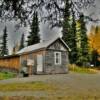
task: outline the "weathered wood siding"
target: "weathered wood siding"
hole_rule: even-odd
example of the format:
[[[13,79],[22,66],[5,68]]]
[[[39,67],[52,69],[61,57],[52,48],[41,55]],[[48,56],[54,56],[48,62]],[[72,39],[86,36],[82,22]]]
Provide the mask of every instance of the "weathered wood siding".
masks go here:
[[[61,65],[55,65],[55,64],[54,60],[55,62],[54,53],[55,52],[58,50],[49,50],[46,52],[45,59],[45,66],[44,70],[45,68],[45,73],[67,73],[68,71],[68,56],[67,52],[63,51],[58,51],[61,52]]]
[[[43,55],[44,57],[45,53],[45,50],[40,50],[35,52],[34,52],[21,55],[20,57],[21,69],[20,70],[25,66],[30,67],[28,66],[27,65],[27,60],[30,59],[34,60],[34,64],[31,69],[32,71],[31,70],[32,74],[36,74],[37,72],[37,55]],[[44,63],[43,62],[43,64],[44,64]]]
[[[68,51],[67,50],[61,41],[58,40],[56,41],[47,48],[45,56],[44,67],[46,68],[44,68],[46,73],[64,73],[68,72],[68,66],[69,62],[68,57]],[[56,65],[55,63],[55,59],[54,54],[56,52],[61,52],[61,64],[60,65]]]
[[[60,40],[56,40],[55,42],[48,47],[48,49],[55,50],[67,51],[66,48]]]
[[[0,68],[5,68],[10,69],[19,70],[20,66],[20,61],[19,57],[9,57],[7,58],[0,58]]]

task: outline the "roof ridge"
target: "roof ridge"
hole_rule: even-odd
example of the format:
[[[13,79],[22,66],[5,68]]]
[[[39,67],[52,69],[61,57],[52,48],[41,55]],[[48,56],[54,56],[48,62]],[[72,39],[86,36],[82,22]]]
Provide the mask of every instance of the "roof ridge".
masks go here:
[[[66,43],[60,38],[62,37],[55,37],[51,39],[46,41],[42,42],[32,45],[26,47],[17,52],[16,54],[20,54],[33,51],[36,50],[43,48],[45,48],[49,46],[51,44],[58,39],[59,39],[63,42],[66,47],[66,49],[67,47],[70,52],[70,49]]]

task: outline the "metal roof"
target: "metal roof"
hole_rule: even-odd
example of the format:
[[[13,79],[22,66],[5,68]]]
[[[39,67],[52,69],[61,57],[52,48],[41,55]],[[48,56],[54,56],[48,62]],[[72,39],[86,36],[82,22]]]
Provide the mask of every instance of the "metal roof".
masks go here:
[[[47,47],[58,39],[60,39],[62,42],[66,47],[66,49],[67,47],[70,52],[70,49],[66,43],[59,37],[55,37],[49,40],[44,41],[40,43],[34,45],[28,46],[22,49],[15,54],[20,54],[29,52],[33,51],[44,48],[48,48]]]

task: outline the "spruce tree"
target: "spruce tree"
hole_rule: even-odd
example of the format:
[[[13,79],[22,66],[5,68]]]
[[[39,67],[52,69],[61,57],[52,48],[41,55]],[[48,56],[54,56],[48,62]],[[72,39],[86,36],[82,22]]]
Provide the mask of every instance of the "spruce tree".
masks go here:
[[[87,62],[89,62],[89,55],[90,57],[89,52],[88,42],[87,33],[86,24],[84,20],[84,16],[82,13],[79,17],[80,29],[79,28],[80,34],[80,47],[78,51],[78,55],[77,59],[78,57],[77,64],[82,65],[86,65]]]
[[[38,14],[37,12],[34,12],[32,23],[30,27],[31,29],[31,31],[28,37],[27,45],[30,46],[28,45],[32,45],[40,42],[39,28]]]
[[[71,38],[70,36],[71,41],[70,41],[71,43],[70,48],[71,46],[71,50],[70,57],[71,57],[70,60],[71,63],[76,63],[77,57],[77,51],[76,38],[77,38],[76,35],[76,26],[75,13],[72,8],[71,12],[72,10],[72,22],[71,27],[72,25],[71,30],[72,31],[68,34],[71,34]]]
[[[76,63],[77,52],[76,39],[76,26],[75,13],[72,7],[72,2],[69,1],[71,0],[66,0],[64,13],[63,28],[63,32],[62,30],[63,35],[63,39],[70,48],[71,50],[69,53],[69,57],[70,63]]]
[[[3,31],[2,46],[1,47],[1,56],[9,55],[8,54],[7,41],[7,28],[6,25]]]
[[[24,34],[22,34],[20,42],[20,46],[19,49],[20,51],[23,47],[24,49],[24,40],[25,42],[24,38]]]
[[[69,1],[71,0],[66,0],[64,12],[63,23],[63,28],[62,32],[63,36],[62,39],[66,42],[64,43],[68,44],[68,45],[72,50],[72,38],[71,29],[70,18],[71,12],[70,14],[71,4]],[[69,57],[70,59],[69,59],[71,63],[71,57],[70,55],[72,54],[69,54]]]
[[[69,44],[70,47],[70,37],[69,39],[70,35],[70,33],[69,35],[71,26],[70,23],[70,10],[71,6],[69,2],[69,0],[66,0],[64,12],[63,23],[63,27],[62,34],[63,32],[63,37],[62,37],[65,42]]]

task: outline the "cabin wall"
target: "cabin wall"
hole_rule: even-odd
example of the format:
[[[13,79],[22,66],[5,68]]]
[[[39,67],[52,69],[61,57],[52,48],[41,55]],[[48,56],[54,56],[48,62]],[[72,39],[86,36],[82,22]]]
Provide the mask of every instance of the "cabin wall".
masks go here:
[[[33,53],[24,54],[20,56],[20,61],[21,65],[20,70],[22,70],[22,68],[26,66],[26,67],[30,68],[28,67],[31,67],[31,69],[28,69],[32,71],[28,73],[35,74],[37,74],[37,55],[42,55],[44,58],[45,52],[45,50],[40,50],[42,51],[31,52]],[[33,59],[34,65],[28,66],[27,64],[29,59],[30,60],[31,59],[32,61]],[[44,67],[44,62],[43,65]]]
[[[45,56],[45,66],[44,70],[45,68],[45,73],[67,73],[68,71],[68,63],[69,65],[68,56],[68,51],[65,46],[60,40],[56,40],[55,42],[50,45],[47,49]],[[55,62],[55,52],[60,52],[61,54],[61,64],[57,64],[56,66]]]
[[[0,61],[0,67],[1,71],[2,69],[7,70],[5,69],[9,70],[13,70],[18,71],[20,68],[20,61],[19,57],[13,57],[9,58],[1,58]]]
[[[25,68],[25,66],[29,68],[29,69],[27,70],[31,70],[31,72],[29,71],[29,73],[34,74],[38,74],[42,73],[44,74],[59,73],[67,73],[68,71],[68,63],[69,65],[68,56],[68,52],[64,44],[59,40],[56,41],[49,46],[48,47],[48,48],[36,51],[37,52],[31,52],[26,54],[22,54],[20,57],[21,69],[22,70],[24,66]],[[61,52],[61,64],[57,65],[55,63],[55,58],[54,53],[57,52]],[[36,70],[39,68],[38,66],[40,65],[36,64],[40,62],[36,61],[39,59],[38,56],[38,55],[42,55],[43,59],[42,57],[42,62],[43,62],[40,66],[40,69],[42,65],[43,66],[43,70],[41,71]],[[31,69],[30,68],[30,66],[27,65],[28,59],[30,59],[34,61],[34,65],[31,66]]]
[[[45,68],[45,73],[67,73],[68,71],[68,53],[64,51],[52,50],[47,50],[45,57],[45,66],[44,70]],[[55,61],[54,52],[61,52],[61,64],[59,65],[55,65]]]

